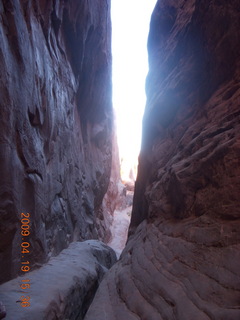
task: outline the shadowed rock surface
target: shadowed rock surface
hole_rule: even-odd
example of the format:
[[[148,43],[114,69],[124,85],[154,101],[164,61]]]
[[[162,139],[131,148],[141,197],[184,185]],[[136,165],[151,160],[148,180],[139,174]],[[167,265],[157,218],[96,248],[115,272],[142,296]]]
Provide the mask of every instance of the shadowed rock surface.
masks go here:
[[[240,65],[239,57],[240,45],[240,1],[206,0],[159,0],[152,16],[148,42],[150,69],[146,83],[147,103],[143,123],[143,138],[139,164],[139,174],[136,182],[129,240],[120,260],[110,271],[101,284],[84,320],[193,320],[240,320],[240,200]]]
[[[55,319],[62,320],[82,320],[100,282],[104,274],[116,261],[116,256],[113,250],[101,242],[93,240],[82,242],[76,242],[72,243],[56,257],[51,258],[48,263],[41,268],[28,273],[26,276],[17,278],[0,285],[0,300],[5,307],[7,315],[5,320],[51,320]],[[22,297],[30,296],[30,307],[21,307]],[[30,284],[30,288],[21,289],[20,284]],[[22,282],[22,279],[29,279],[29,282]]]
[[[50,256],[56,255],[72,241],[103,237],[106,229],[104,221],[97,225],[96,219],[109,184],[112,158],[112,137],[111,68],[111,48],[110,1],[106,0],[86,1],[22,0],[2,0],[0,4],[0,126],[0,258],[0,282],[6,281],[18,275],[20,270],[21,250],[20,244],[22,240],[21,233],[20,212],[27,212],[31,214],[31,235],[23,239],[31,244],[31,251],[28,258],[32,269],[47,261]]]

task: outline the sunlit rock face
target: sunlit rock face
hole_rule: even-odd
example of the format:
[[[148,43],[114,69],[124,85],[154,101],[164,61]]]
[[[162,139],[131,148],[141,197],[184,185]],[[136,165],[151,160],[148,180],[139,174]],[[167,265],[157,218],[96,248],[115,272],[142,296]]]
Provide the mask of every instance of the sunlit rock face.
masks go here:
[[[147,94],[147,103],[143,123],[143,139],[134,199],[129,241],[120,261],[111,270],[101,285],[89,310],[85,320],[141,319],[150,320],[190,320],[194,319],[205,320],[240,320],[240,233],[240,208],[239,204],[240,184],[240,66],[239,58],[240,42],[240,1],[162,0],[157,3],[152,17],[148,44],[150,68],[146,86]]]
[[[2,282],[16,276],[20,270],[20,243],[22,242],[20,218],[20,212],[30,213],[30,235],[24,239],[30,242],[31,248],[28,258],[33,268],[45,261],[52,255],[56,255],[72,241],[98,237],[104,234],[104,221],[100,226],[96,227],[96,217],[109,184],[112,156],[112,115],[111,92],[111,48],[110,1],[95,0],[91,1],[61,1],[46,0],[38,1],[2,0],[0,4],[0,117],[1,121],[0,132],[0,172],[1,176],[0,187],[0,281]]]

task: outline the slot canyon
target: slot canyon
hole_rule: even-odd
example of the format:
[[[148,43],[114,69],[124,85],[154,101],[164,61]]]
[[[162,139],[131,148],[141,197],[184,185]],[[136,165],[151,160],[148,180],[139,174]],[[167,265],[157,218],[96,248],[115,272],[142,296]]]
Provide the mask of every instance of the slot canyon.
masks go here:
[[[121,182],[115,118],[112,101],[111,0],[0,0],[0,249],[0,319],[13,320],[240,320],[240,44],[240,0],[158,0],[152,14],[148,39],[149,71],[146,80],[147,101],[143,118],[142,141],[133,198],[132,187]],[[118,226],[126,230],[119,235],[128,239],[117,239]]]

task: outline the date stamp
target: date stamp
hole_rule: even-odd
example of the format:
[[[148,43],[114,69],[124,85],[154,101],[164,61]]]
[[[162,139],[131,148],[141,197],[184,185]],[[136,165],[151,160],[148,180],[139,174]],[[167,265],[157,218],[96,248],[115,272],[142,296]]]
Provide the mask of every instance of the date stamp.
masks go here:
[[[27,278],[27,274],[30,270],[29,253],[30,255],[30,246],[29,237],[31,233],[30,230],[30,213],[21,213],[21,234],[22,238],[21,245],[21,270]],[[30,279],[22,279],[21,282],[20,287],[25,295],[22,295],[20,299],[22,308],[23,307],[29,307],[30,305],[30,300],[29,291],[31,286],[30,281]]]

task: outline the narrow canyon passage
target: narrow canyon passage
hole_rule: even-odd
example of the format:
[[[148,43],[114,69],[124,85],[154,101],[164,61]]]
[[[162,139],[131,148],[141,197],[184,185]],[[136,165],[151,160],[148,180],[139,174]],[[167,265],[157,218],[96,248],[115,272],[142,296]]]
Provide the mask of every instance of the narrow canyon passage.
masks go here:
[[[152,13],[147,43],[149,70],[146,80],[146,105],[142,110],[145,89],[137,86],[141,74],[139,59],[143,52],[138,46],[143,34],[142,29],[144,14],[140,13],[140,4],[151,3],[145,0],[67,0],[0,0],[0,285],[0,319],[11,320],[240,320],[240,314],[240,90],[240,2],[236,0],[157,0]],[[136,178],[136,163],[131,153],[139,149],[138,143],[132,141],[133,134],[142,130],[134,126],[143,114],[142,139],[138,162],[138,173]],[[128,38],[128,44],[124,46],[112,28],[111,17],[111,5],[120,4],[122,8],[116,11],[123,40]],[[117,107],[128,112],[123,116],[123,142],[117,140],[115,114]],[[116,72],[111,69],[116,61],[120,71],[123,85],[115,86]],[[121,176],[123,170],[136,181],[134,188]],[[117,58],[112,50],[116,42],[125,52]],[[136,50],[130,48],[131,41]],[[135,80],[130,74],[134,70]],[[140,16],[140,26],[136,23]]]
[[[119,257],[126,243],[132,210],[133,190],[137,174],[138,158],[140,151],[143,112],[146,103],[145,88],[145,83],[148,70],[147,43],[150,21],[150,17],[157,0],[124,0],[120,1],[116,0],[112,0],[111,5],[112,31],[113,81],[113,105],[115,116],[117,138],[115,142],[118,146],[118,153],[120,164],[120,177],[125,188],[125,200],[123,194],[119,194],[121,205],[115,209],[113,216],[113,222],[110,229],[112,235],[108,245],[114,249]],[[115,161],[118,161],[117,156]]]
[[[107,244],[116,252],[117,258],[119,258],[126,244],[128,235],[128,231],[130,223],[132,208],[133,195],[134,191],[126,191],[126,197],[125,204],[115,210],[113,214],[113,219],[112,224],[110,228],[111,234],[111,238],[109,242]]]
[[[111,227],[112,238],[111,239],[107,244],[112,248],[114,249],[116,253],[118,258],[122,252],[125,246],[127,240],[129,224],[130,224],[130,215],[132,210],[132,206],[130,206],[125,209],[121,210],[117,210],[114,212],[113,223]]]

